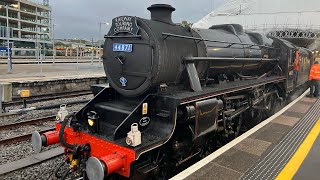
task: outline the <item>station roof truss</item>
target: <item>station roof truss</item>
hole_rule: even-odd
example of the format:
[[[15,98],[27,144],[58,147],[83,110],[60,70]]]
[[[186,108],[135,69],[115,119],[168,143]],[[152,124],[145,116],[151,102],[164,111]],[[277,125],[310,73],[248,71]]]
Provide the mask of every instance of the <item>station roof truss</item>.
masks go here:
[[[299,0],[267,0],[269,1],[261,0],[226,0],[224,4],[214,10],[197,22],[193,24],[193,27],[198,28],[208,28],[213,25],[224,24],[241,24],[245,30],[254,31],[262,33],[271,36],[282,38],[289,40],[294,39],[306,40],[309,43],[313,43],[315,39],[319,38],[320,32],[320,0],[314,0],[303,1]]]

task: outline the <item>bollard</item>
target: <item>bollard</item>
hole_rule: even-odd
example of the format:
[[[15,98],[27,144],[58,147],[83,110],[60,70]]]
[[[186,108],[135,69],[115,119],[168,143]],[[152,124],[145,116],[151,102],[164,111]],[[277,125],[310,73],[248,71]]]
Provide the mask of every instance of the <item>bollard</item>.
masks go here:
[[[10,83],[0,83],[0,112],[2,113],[4,109],[3,104],[3,102],[8,102],[12,101],[12,84]]]

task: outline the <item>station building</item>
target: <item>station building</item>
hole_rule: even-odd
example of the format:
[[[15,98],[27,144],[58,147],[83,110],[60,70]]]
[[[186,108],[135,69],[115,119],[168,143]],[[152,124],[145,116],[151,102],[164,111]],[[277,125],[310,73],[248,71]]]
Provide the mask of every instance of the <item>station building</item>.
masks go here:
[[[103,47],[102,49],[103,43],[105,41],[90,41],[82,39],[55,39],[54,42],[57,56],[74,57],[76,57],[78,52],[78,56],[83,57],[89,57],[94,56],[94,58],[100,58],[102,57]]]
[[[49,0],[38,1],[32,0],[0,0],[0,47],[7,47],[8,43],[7,42],[8,38],[9,38],[9,45],[12,49],[14,55],[34,55],[40,51],[38,50],[46,49],[52,44],[51,39],[52,39],[51,28],[51,8],[49,5]],[[9,37],[8,37],[7,32],[7,28],[9,29]],[[9,22],[8,27],[7,26],[7,22]]]

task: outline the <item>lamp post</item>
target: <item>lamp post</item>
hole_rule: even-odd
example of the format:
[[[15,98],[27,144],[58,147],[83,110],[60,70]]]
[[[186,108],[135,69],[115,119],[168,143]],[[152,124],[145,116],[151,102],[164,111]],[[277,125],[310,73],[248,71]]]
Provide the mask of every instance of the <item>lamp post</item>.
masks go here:
[[[44,27],[46,28],[42,28],[40,29],[44,32],[40,32],[40,36],[41,34],[44,41],[48,41],[48,42],[53,39],[52,38],[50,31],[51,29],[51,27]],[[47,43],[43,42],[43,56],[45,60],[46,58],[46,51],[47,53],[49,49],[46,49],[46,44]],[[54,47],[54,44],[53,45]]]
[[[47,33],[41,32],[41,28],[40,27],[40,32],[37,32],[36,35],[36,54],[37,54],[36,56],[38,63],[40,66],[40,76],[42,76],[43,70],[43,61],[45,57],[45,42],[43,42],[42,46],[40,41],[44,39],[41,39],[41,35],[49,34]],[[40,37],[37,36],[40,35]],[[44,30],[43,28],[42,30]]]
[[[39,59],[38,46],[38,30],[35,31],[37,31],[35,37],[36,35],[35,48],[35,53],[36,59],[39,65]]]
[[[91,46],[92,44],[91,49],[91,65],[93,65],[93,56],[94,48],[93,41],[93,37],[91,43],[92,43]]]
[[[99,22],[99,39],[98,37],[99,47],[99,51],[101,51],[102,46],[100,42],[99,41],[102,40],[101,37],[102,36],[101,33],[101,25],[104,24],[107,26],[110,25],[108,22]],[[99,53],[99,67],[101,64],[101,56]]]
[[[77,64],[76,68],[77,72],[79,69],[78,64],[79,66],[78,62],[79,64],[79,44],[77,44],[76,54],[77,53],[76,55],[77,61],[76,65]]]
[[[56,52],[54,38],[54,30],[55,24],[52,24],[52,39],[53,53],[52,51],[53,55],[53,64],[55,64],[55,58]]]
[[[8,61],[7,59],[8,63],[7,61],[8,67],[8,73],[11,73],[12,71],[12,63],[10,55],[10,34],[9,29],[10,31],[9,24],[9,7],[17,8],[20,6],[17,4],[12,4],[10,5],[1,5],[0,8],[6,8],[6,29],[7,45],[7,55]]]
[[[7,58],[8,64],[7,62],[8,66],[8,73],[11,73],[12,71],[12,64],[10,56],[10,40],[9,25],[9,17],[8,12],[9,12],[8,10],[9,6],[5,6],[6,10],[6,26],[7,24],[6,29],[7,45],[7,56],[8,60]]]
[[[106,24],[107,27],[109,24],[108,22],[99,22],[99,40],[101,40],[101,28],[102,24]]]

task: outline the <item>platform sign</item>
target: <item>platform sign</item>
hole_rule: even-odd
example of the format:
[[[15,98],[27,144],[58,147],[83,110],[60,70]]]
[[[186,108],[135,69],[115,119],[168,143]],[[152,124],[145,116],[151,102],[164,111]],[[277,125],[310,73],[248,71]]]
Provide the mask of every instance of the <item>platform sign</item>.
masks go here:
[[[0,47],[0,52],[7,52],[8,50],[8,48],[6,47]],[[9,48],[9,52],[12,52],[12,50],[13,49]]]
[[[139,30],[139,28],[137,24],[137,20],[136,17],[130,16],[121,16],[114,18],[112,21],[112,25],[110,29],[111,36],[122,32],[127,33],[129,33],[133,35],[137,35]]]
[[[20,97],[22,98],[26,98],[30,97],[30,90],[21,90],[20,93]]]

